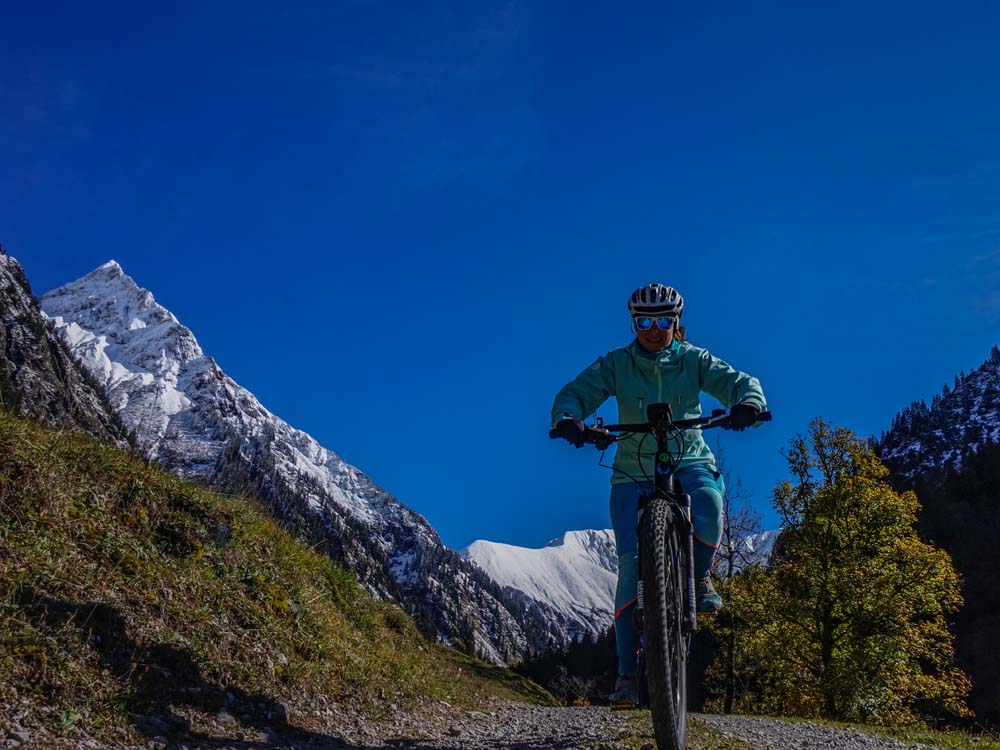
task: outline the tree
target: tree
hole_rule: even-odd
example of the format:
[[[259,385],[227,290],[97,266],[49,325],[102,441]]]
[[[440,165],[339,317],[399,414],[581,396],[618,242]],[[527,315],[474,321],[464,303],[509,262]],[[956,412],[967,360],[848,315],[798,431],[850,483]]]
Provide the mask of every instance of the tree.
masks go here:
[[[740,571],[746,571],[759,561],[747,543],[748,539],[762,532],[761,517],[749,504],[749,494],[739,477],[733,477],[729,471],[721,444],[717,440],[714,449],[718,468],[724,478],[723,511],[725,521],[719,547],[714,562],[714,569],[720,580],[719,590],[724,601],[740,596],[739,585],[734,577]],[[744,616],[745,607],[728,605],[707,626],[717,640],[719,650],[706,675],[707,688],[712,692],[722,692],[721,705],[717,706],[725,713],[732,713],[735,707],[737,694],[748,679],[744,647],[749,625]]]
[[[920,502],[913,491],[898,493],[888,484],[888,471],[867,445],[850,431],[814,419],[806,436],[796,436],[785,454],[794,480],[782,482],[774,490],[773,503],[782,518],[783,536],[780,555],[757,595],[766,596],[766,606],[754,613],[757,620],[753,648],[766,675],[774,708],[802,715],[881,723],[916,720],[929,712],[967,715],[968,678],[953,663],[953,637],[944,618],[962,605],[958,579],[947,553],[918,539],[915,527]]]

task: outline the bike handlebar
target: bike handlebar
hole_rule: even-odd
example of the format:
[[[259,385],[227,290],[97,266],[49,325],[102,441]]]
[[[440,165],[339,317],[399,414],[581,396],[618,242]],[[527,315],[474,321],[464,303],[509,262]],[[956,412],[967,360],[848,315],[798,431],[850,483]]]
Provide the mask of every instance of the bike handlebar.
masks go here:
[[[589,425],[585,427],[584,444],[594,444],[603,449],[619,439],[620,435],[612,435],[613,432],[624,433],[651,433],[654,428],[649,421],[644,423],[599,425]],[[724,409],[715,410],[709,415],[691,419],[666,422],[663,426],[681,429],[708,429],[716,427],[724,429],[736,429],[731,426],[729,414]],[[759,413],[753,424],[772,421],[772,414],[769,410]],[[549,434],[551,439],[558,439],[562,436],[558,434],[555,429],[550,429]]]

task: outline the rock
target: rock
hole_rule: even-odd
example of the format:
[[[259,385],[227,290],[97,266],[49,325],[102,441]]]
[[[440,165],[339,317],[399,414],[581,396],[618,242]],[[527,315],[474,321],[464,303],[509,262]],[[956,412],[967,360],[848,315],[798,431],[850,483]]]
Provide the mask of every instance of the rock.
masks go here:
[[[236,719],[232,715],[225,711],[222,711],[217,714],[216,718],[221,724],[228,725],[232,725],[236,723]]]
[[[447,731],[450,736],[456,737],[462,735],[462,730],[458,725],[452,724]]]
[[[271,708],[268,714],[268,718],[279,724],[279,726],[283,726],[287,724],[288,718],[288,714],[286,706],[280,703],[276,703]]]

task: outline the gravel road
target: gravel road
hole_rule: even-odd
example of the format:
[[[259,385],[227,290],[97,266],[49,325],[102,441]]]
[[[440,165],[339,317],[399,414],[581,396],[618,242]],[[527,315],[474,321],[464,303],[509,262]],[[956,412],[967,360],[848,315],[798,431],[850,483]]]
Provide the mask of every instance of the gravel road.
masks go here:
[[[40,730],[28,730],[15,723],[0,730],[0,747],[21,750],[196,750],[312,750],[341,748],[345,750],[453,750],[653,750],[648,712],[612,711],[605,707],[550,708],[500,702],[479,711],[460,710],[443,703],[421,716],[401,716],[389,722],[376,723],[342,714],[336,732],[312,733],[291,729],[280,730],[258,723],[243,723],[226,713],[192,715],[165,723],[137,723],[137,727],[116,730],[117,741],[95,741],[80,728],[61,738]],[[753,717],[697,715],[692,718],[688,750],[896,750],[927,747],[845,729]]]
[[[921,749],[929,746],[916,743],[907,743],[892,738],[866,733],[852,729],[843,729],[810,723],[790,722],[774,719],[754,717],[715,715],[696,715],[696,720],[717,730],[725,736],[739,740],[755,750],[901,750],[906,748]]]

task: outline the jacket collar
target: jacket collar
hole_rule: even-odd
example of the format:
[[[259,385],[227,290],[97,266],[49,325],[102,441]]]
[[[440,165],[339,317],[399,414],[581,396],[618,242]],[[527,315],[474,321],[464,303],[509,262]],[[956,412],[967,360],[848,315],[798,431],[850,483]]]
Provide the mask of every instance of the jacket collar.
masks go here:
[[[658,363],[656,364],[664,365],[676,362],[680,356],[690,345],[685,342],[674,340],[671,346],[653,355],[642,348],[637,339],[634,339],[625,349],[632,357],[635,362]]]

